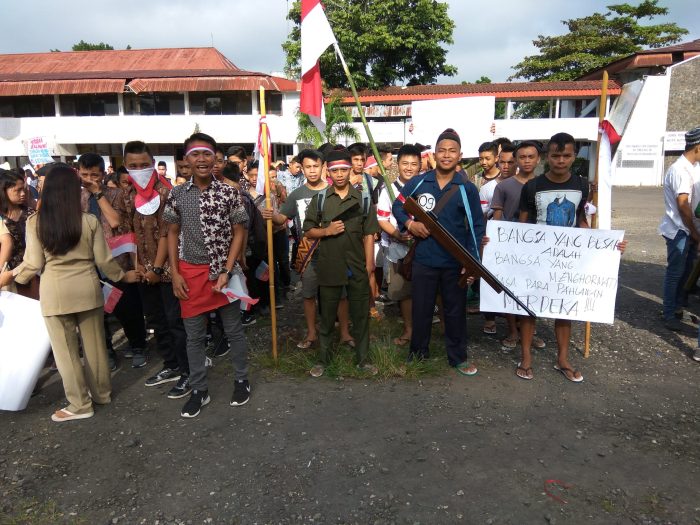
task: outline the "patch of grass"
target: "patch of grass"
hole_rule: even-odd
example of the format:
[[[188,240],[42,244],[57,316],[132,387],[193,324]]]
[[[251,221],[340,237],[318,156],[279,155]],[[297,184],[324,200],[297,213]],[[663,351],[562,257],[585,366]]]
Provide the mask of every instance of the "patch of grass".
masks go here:
[[[438,329],[433,330],[430,358],[423,361],[407,363],[408,346],[400,348],[393,344],[393,338],[401,334],[401,327],[392,320],[384,320],[380,322],[371,321],[370,338],[369,361],[379,369],[376,379],[403,378],[414,379],[444,374],[449,369],[443,343],[443,338]],[[307,350],[297,349],[295,342],[287,338],[280,342],[278,349],[278,361],[276,365],[270,352],[253,354],[250,359],[259,368],[272,369],[281,374],[300,377],[308,375],[309,371],[317,362],[317,349]],[[363,379],[371,377],[366,373],[357,369],[355,361],[355,350],[345,345],[341,345],[337,339],[334,343],[331,362],[326,367],[324,376],[332,378],[352,378]]]
[[[603,509],[604,510],[609,513],[613,513],[615,510],[615,505],[614,503],[611,499],[605,498],[602,501],[601,505]]]
[[[5,508],[0,515],[0,525],[52,525],[60,523],[70,525],[83,525],[87,522],[75,516],[67,516],[59,509],[54,501],[50,500],[44,500],[40,501],[33,499],[24,499],[11,503],[9,509]]]

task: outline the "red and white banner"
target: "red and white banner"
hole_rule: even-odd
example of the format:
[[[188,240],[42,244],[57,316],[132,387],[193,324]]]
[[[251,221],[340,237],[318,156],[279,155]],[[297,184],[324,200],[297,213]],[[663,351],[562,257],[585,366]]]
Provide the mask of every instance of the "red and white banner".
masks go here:
[[[270,132],[266,116],[261,116],[259,122],[259,128],[258,139],[254,151],[254,157],[258,162],[258,175],[255,189],[257,193],[262,195],[265,194],[265,186],[266,178],[270,175],[265,171],[267,166],[269,171],[269,167],[272,160],[271,149],[272,145]],[[264,153],[263,142],[263,128],[265,128],[267,145],[267,151]],[[265,162],[265,156],[267,156],[267,162]]]
[[[129,233],[109,238],[107,242],[113,257],[116,257],[125,253],[136,253],[137,251],[136,237],[134,233]]]
[[[104,309],[105,313],[112,313],[117,304],[123,295],[122,291],[106,282],[102,282],[103,286],[102,289],[103,293],[104,305]]]
[[[336,44],[336,40],[326,16],[320,0],[302,0],[301,5],[301,68],[302,82],[300,98],[300,111],[308,115],[313,123],[322,133],[325,129],[325,116],[319,59],[328,46]]]
[[[612,211],[612,147],[622,139],[611,123],[607,120],[603,120],[600,126],[601,138],[598,154],[598,204],[596,212],[598,215],[598,228],[608,230],[612,227],[611,221]]]

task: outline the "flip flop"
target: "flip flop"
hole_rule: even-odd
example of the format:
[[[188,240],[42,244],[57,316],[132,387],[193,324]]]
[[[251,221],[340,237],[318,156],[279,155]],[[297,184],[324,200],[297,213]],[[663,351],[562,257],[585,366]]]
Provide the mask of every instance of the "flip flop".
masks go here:
[[[308,349],[315,345],[318,340],[319,339],[315,339],[309,340],[310,339],[306,339],[304,340],[299,342],[296,346],[300,349]]]
[[[84,419],[92,417],[95,413],[92,411],[87,413],[81,414],[76,414],[71,412],[64,408],[56,411],[51,417],[52,421],[57,422],[61,422],[73,420]]]
[[[501,341],[502,347],[509,349],[515,349],[519,341],[519,338],[515,338],[507,337]]]
[[[547,346],[546,345],[545,341],[540,338],[536,336],[533,336],[532,342],[532,346],[536,349],[543,349]]]
[[[577,378],[576,375],[577,371],[571,369],[567,367],[561,367],[558,365],[554,365],[554,369],[560,372],[567,380],[572,382],[577,383],[583,382],[583,376]],[[566,373],[571,372],[571,377]]]
[[[532,375],[528,375],[533,373],[532,372],[532,368],[531,367],[525,368],[522,367],[520,362],[518,365],[516,369],[516,376],[521,379],[526,380],[531,380],[534,378],[534,374]],[[519,372],[523,371],[524,375],[519,373]]]
[[[484,326],[481,331],[485,334],[490,335],[494,335],[497,333],[497,329],[495,326],[491,328],[489,327]]]
[[[465,362],[458,364],[455,368],[458,373],[465,376],[474,376],[478,373],[478,369],[473,365],[469,365]]]

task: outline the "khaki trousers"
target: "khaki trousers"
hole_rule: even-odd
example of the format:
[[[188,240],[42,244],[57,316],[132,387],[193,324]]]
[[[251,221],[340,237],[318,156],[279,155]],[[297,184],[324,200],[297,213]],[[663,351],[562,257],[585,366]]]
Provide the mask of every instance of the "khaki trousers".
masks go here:
[[[111,399],[111,379],[104,333],[103,316],[103,307],[91,310],[69,314],[44,317],[57,367],[62,379],[66,397],[69,403],[66,409],[73,413],[80,414],[92,412],[92,402],[103,404],[109,403]],[[83,348],[84,366],[80,359],[77,329],[79,330]]]

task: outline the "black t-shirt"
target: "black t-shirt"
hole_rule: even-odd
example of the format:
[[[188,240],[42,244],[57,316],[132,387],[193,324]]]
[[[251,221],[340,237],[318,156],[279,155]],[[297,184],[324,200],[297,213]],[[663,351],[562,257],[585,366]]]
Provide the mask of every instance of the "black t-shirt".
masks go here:
[[[577,217],[583,213],[583,208],[588,198],[588,186],[584,179],[573,173],[568,180],[562,183],[553,182],[544,175],[539,176],[527,182],[522,191],[520,203],[520,211],[528,212],[528,219],[529,223],[544,224],[553,226],[578,227]]]

